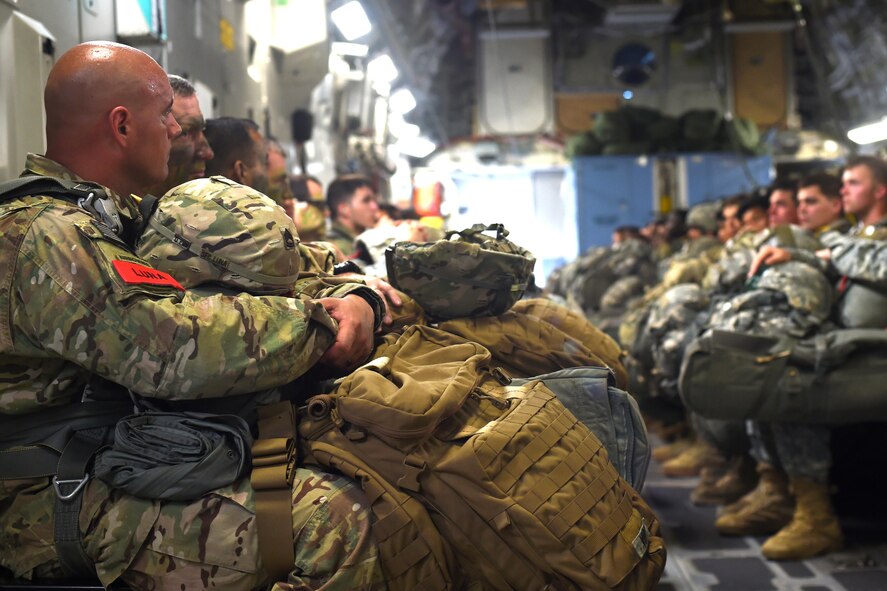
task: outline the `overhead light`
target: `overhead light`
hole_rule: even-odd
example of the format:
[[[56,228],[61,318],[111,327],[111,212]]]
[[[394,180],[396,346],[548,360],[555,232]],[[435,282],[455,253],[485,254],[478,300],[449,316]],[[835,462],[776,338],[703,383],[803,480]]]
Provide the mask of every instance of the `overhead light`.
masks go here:
[[[376,81],[390,84],[396,79],[399,73],[390,56],[386,54],[383,54],[370,61],[367,65],[367,73],[370,78]]]
[[[331,52],[338,55],[343,55],[359,57],[365,57],[368,53],[369,47],[364,44],[344,42],[333,42],[331,45]]]
[[[847,135],[850,140],[858,144],[862,145],[875,143],[881,141],[887,140],[887,117],[883,117],[880,121],[855,128],[847,132]]]
[[[406,88],[401,88],[391,94],[389,102],[391,110],[401,114],[405,114],[413,110],[416,106],[416,101],[410,90]]]
[[[823,148],[826,152],[831,153],[837,153],[839,149],[839,145],[835,140],[828,139],[823,142]]]
[[[353,0],[330,12],[330,17],[342,34],[348,41],[352,41],[369,33],[372,29],[370,22],[361,4],[357,0]]]
[[[428,139],[423,137],[416,137],[414,138],[408,138],[400,139],[395,145],[400,152],[405,155],[417,158],[424,158],[431,154],[436,149],[436,145]]]
[[[401,114],[393,111],[388,121],[389,130],[396,138],[408,138],[417,137],[420,135],[421,131],[418,125],[407,123]]]
[[[375,91],[381,96],[386,98],[390,96],[391,90],[391,85],[385,82],[375,81],[372,86]]]

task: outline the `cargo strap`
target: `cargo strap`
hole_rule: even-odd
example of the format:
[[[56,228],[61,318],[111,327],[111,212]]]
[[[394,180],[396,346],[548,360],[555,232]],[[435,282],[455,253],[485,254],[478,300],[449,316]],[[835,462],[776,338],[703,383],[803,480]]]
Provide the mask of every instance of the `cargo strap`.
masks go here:
[[[275,579],[284,579],[294,567],[295,561],[292,519],[292,488],[296,464],[296,421],[294,409],[290,402],[285,401],[271,405],[259,406],[259,437],[252,446],[253,464],[251,483],[254,490],[259,550],[266,572]]]
[[[3,433],[0,437],[0,480],[10,480],[51,477],[56,496],[54,522],[54,540],[57,557],[66,574],[73,577],[94,579],[96,575],[94,565],[83,549],[80,536],[79,519],[83,491],[90,478],[89,465],[96,452],[110,441],[114,423],[132,410],[132,403],[127,401],[79,403],[21,416],[4,416],[0,422]]]
[[[73,576],[93,579],[97,576],[93,562],[86,554],[83,548],[79,525],[79,518],[84,488],[89,479],[88,466],[93,456],[106,442],[107,428],[76,432],[67,443],[58,462],[58,471],[52,480],[56,495],[54,523],[54,540],[57,557],[65,572]]]

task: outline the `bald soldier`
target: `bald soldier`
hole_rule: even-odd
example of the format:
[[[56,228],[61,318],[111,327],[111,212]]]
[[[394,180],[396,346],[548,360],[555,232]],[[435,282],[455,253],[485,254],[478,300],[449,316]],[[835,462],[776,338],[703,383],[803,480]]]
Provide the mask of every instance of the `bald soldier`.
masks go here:
[[[173,114],[173,93],[164,71],[145,53],[123,45],[101,42],[80,44],[64,54],[50,72],[45,91],[47,155],[28,154],[24,175],[46,175],[72,182],[60,193],[13,196],[0,201],[0,275],[0,424],[0,564],[19,577],[61,577],[94,573],[105,587],[119,579],[138,589],[255,589],[272,585],[278,590],[382,588],[377,549],[370,536],[367,500],[355,486],[333,475],[297,478],[291,495],[295,562],[281,581],[272,580],[258,551],[255,494],[247,476],[223,485],[191,502],[132,497],[88,475],[89,451],[104,442],[101,409],[132,392],[158,400],[190,400],[250,393],[287,384],[318,362],[341,374],[358,366],[370,353],[373,329],[380,324],[384,304],[372,290],[360,286],[342,297],[303,301],[277,296],[201,296],[182,290],[174,279],[133,254],[131,244],[142,220],[134,197],[167,178],[170,144],[182,131]],[[328,494],[307,505],[299,502],[306,490],[324,488]]]

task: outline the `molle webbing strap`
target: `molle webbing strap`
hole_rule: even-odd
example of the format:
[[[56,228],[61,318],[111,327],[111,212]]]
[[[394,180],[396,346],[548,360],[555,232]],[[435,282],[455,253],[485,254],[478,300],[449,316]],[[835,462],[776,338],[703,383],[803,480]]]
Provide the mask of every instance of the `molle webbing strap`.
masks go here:
[[[292,489],[296,463],[296,419],[291,402],[285,401],[270,405],[258,407],[259,419],[259,437],[252,446],[253,464],[251,483],[254,490],[259,551],[266,571],[273,580],[285,580],[295,563],[292,517]]]
[[[440,537],[424,507],[414,498],[388,483],[385,479],[358,458],[348,453],[338,443],[326,438],[322,441],[313,439],[310,443],[312,455],[320,464],[328,466],[358,482],[366,495],[374,515],[372,530],[385,569],[386,581],[391,589],[408,589],[412,591],[443,591],[452,587],[439,557],[433,549],[433,541]],[[336,431],[335,438],[341,437],[341,433]]]

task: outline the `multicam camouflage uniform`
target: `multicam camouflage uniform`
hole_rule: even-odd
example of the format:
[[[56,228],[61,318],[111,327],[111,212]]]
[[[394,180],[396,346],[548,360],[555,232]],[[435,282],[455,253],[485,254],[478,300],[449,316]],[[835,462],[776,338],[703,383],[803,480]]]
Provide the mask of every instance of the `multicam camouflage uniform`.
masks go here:
[[[306,242],[313,242],[327,240],[327,223],[324,207],[324,202],[309,201],[311,202],[295,205],[295,222],[301,238]]]
[[[146,396],[169,400],[224,396],[270,389],[295,379],[314,363],[335,338],[336,324],[319,303],[291,298],[216,295],[202,298],[175,288],[171,279],[148,284],[120,271],[151,272],[150,264],[113,236],[108,227],[70,202],[37,196],[16,199],[0,204],[0,238],[3,244],[2,330],[0,334],[0,413],[11,415],[39,412],[50,406],[77,404],[90,375],[97,374]],[[253,493],[246,479],[190,503],[153,501],[126,496],[93,478],[86,486],[79,520],[85,548],[104,586],[120,577],[137,588],[252,589],[270,584],[257,551]],[[299,472],[292,496],[297,559],[287,581],[275,584],[276,589],[365,589],[383,585],[375,545],[371,542],[366,498],[351,482],[308,470]],[[60,574],[53,541],[55,491],[47,478],[0,481],[0,564],[20,577]],[[61,165],[40,156],[28,155],[26,172],[79,180]],[[134,201],[109,192],[130,232],[141,221]],[[353,292],[375,302],[377,312],[382,303],[369,289],[356,286]]]
[[[325,240],[334,244],[339,248],[346,257],[350,257],[353,252],[355,247],[354,243],[357,236],[353,231],[345,226],[339,221],[334,219],[331,224],[329,229],[326,233]]]

